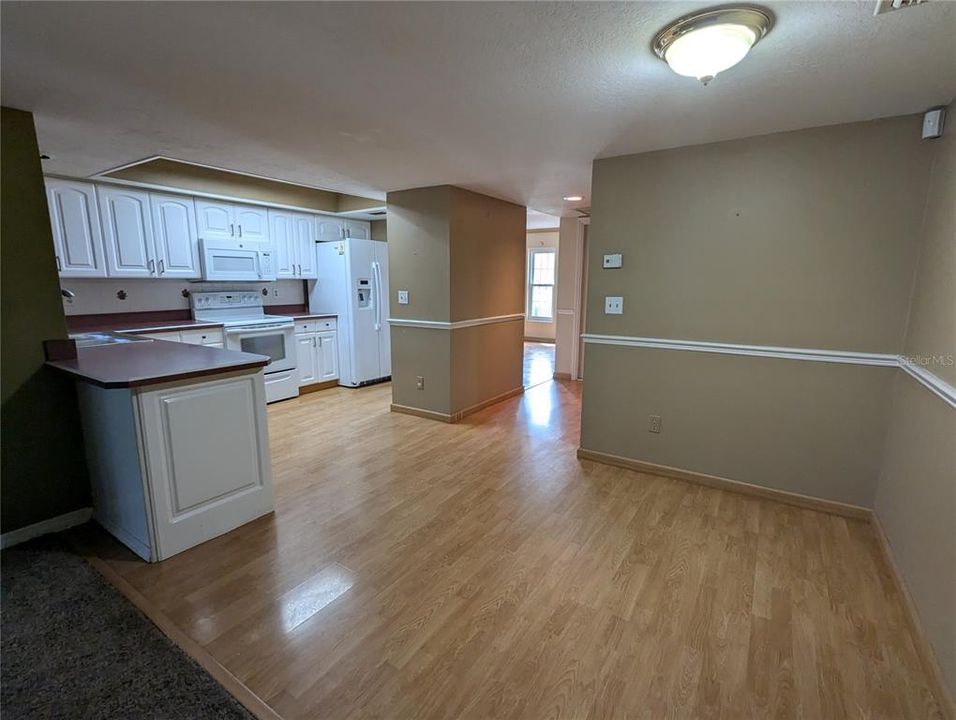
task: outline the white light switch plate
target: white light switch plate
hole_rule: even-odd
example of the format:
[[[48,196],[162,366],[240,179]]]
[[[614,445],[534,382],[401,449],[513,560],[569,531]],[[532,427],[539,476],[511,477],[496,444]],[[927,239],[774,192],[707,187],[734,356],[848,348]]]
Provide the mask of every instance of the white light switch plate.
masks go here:
[[[618,253],[614,254],[605,254],[603,257],[603,266],[605,269],[620,268],[622,267],[622,254]]]
[[[623,297],[615,296],[605,296],[605,314],[623,314]]]
[[[409,294],[408,290],[398,290],[398,303],[400,304],[407,305],[409,301]]]

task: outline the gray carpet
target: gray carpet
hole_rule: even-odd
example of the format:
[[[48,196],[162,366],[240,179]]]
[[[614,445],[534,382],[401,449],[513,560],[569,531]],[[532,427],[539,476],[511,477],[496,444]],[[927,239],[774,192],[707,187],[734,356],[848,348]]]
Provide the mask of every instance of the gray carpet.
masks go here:
[[[203,718],[248,720],[253,717],[195,662],[184,653],[90,566],[53,535],[6,550],[0,554],[0,633],[0,715],[5,720],[50,718],[199,720]]]

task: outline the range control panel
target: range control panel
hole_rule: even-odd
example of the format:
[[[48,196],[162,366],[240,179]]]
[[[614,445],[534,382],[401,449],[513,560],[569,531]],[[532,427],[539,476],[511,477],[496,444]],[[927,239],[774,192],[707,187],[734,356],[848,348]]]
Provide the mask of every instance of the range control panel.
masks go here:
[[[191,305],[194,310],[215,310],[239,308],[260,308],[264,305],[262,296],[256,292],[244,291],[237,291],[233,292],[207,292],[191,294]]]

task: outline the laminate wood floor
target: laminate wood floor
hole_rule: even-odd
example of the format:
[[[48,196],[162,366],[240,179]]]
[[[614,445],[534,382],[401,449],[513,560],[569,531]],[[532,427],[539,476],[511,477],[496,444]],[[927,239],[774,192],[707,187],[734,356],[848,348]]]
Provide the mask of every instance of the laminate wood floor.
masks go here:
[[[390,386],[330,389],[269,407],[277,513],[153,566],[114,550],[100,555],[176,625],[285,718],[808,718],[922,719],[939,715],[872,528],[858,521],[576,459],[580,385],[550,381],[452,425],[389,412]]]

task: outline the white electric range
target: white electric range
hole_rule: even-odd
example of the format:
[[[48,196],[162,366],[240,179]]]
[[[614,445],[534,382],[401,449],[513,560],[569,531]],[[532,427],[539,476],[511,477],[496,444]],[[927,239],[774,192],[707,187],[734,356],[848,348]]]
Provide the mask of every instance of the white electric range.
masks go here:
[[[267,403],[298,396],[298,378],[295,358],[294,321],[291,317],[264,314],[263,296],[254,291],[235,291],[231,292],[204,292],[191,294],[191,311],[194,319],[209,322],[223,323],[224,328],[225,348],[268,356],[272,360],[265,370],[265,383]]]

